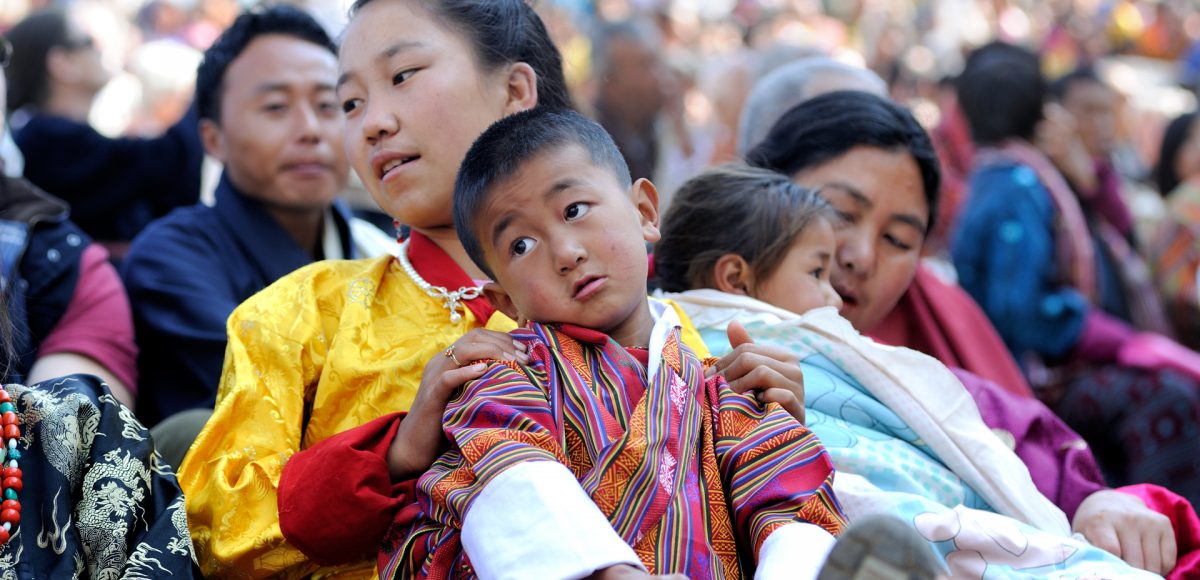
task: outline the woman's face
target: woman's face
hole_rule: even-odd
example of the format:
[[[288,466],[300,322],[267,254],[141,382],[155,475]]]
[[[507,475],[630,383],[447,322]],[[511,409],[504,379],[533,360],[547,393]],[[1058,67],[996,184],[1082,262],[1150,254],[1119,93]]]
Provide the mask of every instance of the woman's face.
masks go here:
[[[842,299],[841,313],[861,332],[868,332],[890,312],[911,283],[917,267],[928,224],[929,210],[919,169],[911,155],[905,150],[892,151],[861,145],[824,164],[802,171],[792,177],[801,186],[818,188],[846,222],[835,231],[837,250],[832,265],[831,282]]]
[[[381,208],[399,221],[418,229],[452,226],[452,188],[457,170],[471,144],[490,124],[509,113],[507,76],[500,71],[489,73],[480,70],[468,41],[411,0],[376,0],[362,8],[347,27],[340,53],[337,97],[346,113],[345,146],[351,165]]]

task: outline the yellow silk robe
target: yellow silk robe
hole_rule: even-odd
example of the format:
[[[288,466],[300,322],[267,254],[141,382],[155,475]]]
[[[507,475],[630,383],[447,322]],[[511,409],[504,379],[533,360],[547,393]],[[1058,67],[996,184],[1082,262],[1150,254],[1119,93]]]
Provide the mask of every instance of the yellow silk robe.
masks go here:
[[[329,437],[389,413],[409,409],[417,390],[425,364],[465,333],[482,325],[467,308],[460,323],[450,323],[448,309],[419,289],[391,256],[365,260],[317,262],[291,273],[246,301],[234,311],[227,323],[228,345],[214,413],[177,472],[185,494],[189,525],[204,575],[234,578],[270,577],[375,578],[375,559],[337,567],[320,567],[286,542],[280,530],[276,492],[281,473],[290,456]],[[683,340],[702,357],[707,355],[701,338],[677,307],[684,324]],[[484,327],[507,332],[516,324],[498,311]]]

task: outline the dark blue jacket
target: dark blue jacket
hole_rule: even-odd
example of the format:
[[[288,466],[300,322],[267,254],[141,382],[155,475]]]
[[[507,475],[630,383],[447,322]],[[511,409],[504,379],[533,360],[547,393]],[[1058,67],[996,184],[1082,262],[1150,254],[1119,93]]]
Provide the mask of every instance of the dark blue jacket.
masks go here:
[[[216,205],[181,208],[151,225],[136,238],[120,270],[130,296],[139,348],[139,387],[137,413],[142,421],[152,425],[177,412],[194,408],[213,407],[226,348],[226,319],[241,302],[285,275],[313,261],[309,253],[298,245],[258,202],[241,193],[223,176],[216,192]],[[334,203],[334,216],[347,257],[353,257],[348,208],[340,201]]]
[[[194,108],[162,136],[153,139],[127,138],[112,139],[102,135],[86,124],[63,118],[34,113],[28,116],[21,110],[13,117],[13,137],[24,157],[24,176],[31,182],[70,205],[73,220],[85,231],[98,240],[129,241],[151,221],[167,214],[174,208],[194,204],[199,200],[203,150],[199,135],[197,118]]]
[[[4,382],[21,382],[36,360],[40,345],[60,321],[72,298],[80,275],[80,263],[83,252],[91,242],[83,231],[70,221],[66,204],[21,179],[0,177],[0,275],[3,279],[3,305],[7,311],[13,333],[12,342],[15,359],[0,366],[9,373],[3,377]]]

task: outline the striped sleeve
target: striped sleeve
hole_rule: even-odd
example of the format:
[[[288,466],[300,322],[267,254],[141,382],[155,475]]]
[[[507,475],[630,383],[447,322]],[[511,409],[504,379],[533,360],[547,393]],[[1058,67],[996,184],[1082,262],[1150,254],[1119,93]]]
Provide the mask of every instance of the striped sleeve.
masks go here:
[[[830,458],[816,436],[775,403],[761,405],[751,396],[734,393],[718,375],[707,381],[711,400],[717,401],[715,454],[728,490],[736,530],[744,545],[752,547],[757,558],[767,537],[780,527],[797,522],[813,524],[836,536],[845,527],[845,518],[832,490],[834,472]]]

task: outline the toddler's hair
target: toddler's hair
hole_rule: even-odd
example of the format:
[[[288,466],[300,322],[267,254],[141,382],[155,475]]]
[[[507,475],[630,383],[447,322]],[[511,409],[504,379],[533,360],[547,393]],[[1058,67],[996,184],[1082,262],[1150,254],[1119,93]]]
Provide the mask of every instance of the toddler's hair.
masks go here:
[[[661,238],[654,250],[655,270],[663,291],[674,292],[713,287],[712,269],[721,256],[733,253],[749,262],[758,280],[770,276],[786,255],[794,240],[812,220],[818,218],[835,219],[834,209],[815,190],[798,186],[781,173],[739,165],[726,165],[707,170],[685,183],[675,195],[661,223]]]

